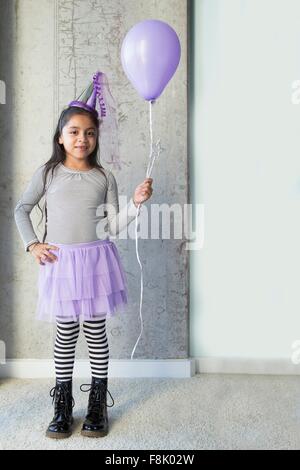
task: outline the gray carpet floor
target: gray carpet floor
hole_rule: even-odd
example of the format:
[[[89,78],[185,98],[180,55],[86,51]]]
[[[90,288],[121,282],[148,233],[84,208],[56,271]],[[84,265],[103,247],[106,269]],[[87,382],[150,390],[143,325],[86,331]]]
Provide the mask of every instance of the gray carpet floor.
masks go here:
[[[86,411],[88,393],[80,392],[79,385],[87,381],[74,380],[74,396],[75,400],[73,433],[70,438],[58,441],[45,437],[45,430],[53,415],[52,400],[48,395],[54,381],[48,379],[38,380],[5,379],[0,381],[0,449],[6,450],[29,449],[55,449],[64,450],[79,449],[88,450],[92,449],[127,450],[136,449],[171,450],[214,449],[300,449],[300,377],[294,376],[200,374],[188,379],[144,378],[129,379],[109,378],[108,388],[114,398],[115,404],[112,408],[108,408],[110,431],[106,437],[95,439],[80,436],[81,423]]]

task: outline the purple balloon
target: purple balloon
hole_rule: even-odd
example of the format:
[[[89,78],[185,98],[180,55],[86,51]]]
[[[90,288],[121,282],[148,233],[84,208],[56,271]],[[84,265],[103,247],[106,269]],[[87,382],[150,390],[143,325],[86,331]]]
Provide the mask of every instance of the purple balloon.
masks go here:
[[[153,101],[159,97],[177,69],[180,60],[181,52],[180,41],[174,29],[164,22],[159,20],[146,20],[136,24],[129,31],[125,37],[122,45],[121,56],[122,65],[125,73],[138,93],[147,101]]]

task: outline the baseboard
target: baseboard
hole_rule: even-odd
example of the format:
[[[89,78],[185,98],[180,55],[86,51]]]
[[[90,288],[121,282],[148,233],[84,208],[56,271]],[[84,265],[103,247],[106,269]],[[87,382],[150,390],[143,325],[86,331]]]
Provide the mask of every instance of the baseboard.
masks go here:
[[[228,374],[254,374],[277,375],[300,375],[300,365],[295,364],[288,358],[227,358],[205,357],[197,357],[199,358],[175,359],[140,359],[126,360],[110,359],[109,364],[109,377],[131,378],[144,377],[155,377],[186,378],[203,373]],[[47,360],[29,359],[16,359],[14,360],[7,360],[5,364],[0,364],[0,378],[50,378],[54,376],[54,364],[52,359]],[[90,374],[90,368],[88,360],[75,359],[74,378],[89,378]]]
[[[290,358],[228,358],[206,357],[199,357],[195,358],[196,364],[196,368],[195,372],[198,374],[205,373],[242,374],[254,374],[277,375],[300,375],[300,364],[294,364]]]
[[[193,376],[195,373],[195,359],[191,358],[185,359],[168,359],[162,360],[148,359],[140,360],[136,359],[130,360],[119,360],[109,359],[109,377],[126,377],[130,378],[143,377],[157,377],[184,378]],[[0,365],[0,378],[48,378],[53,377],[55,373],[53,360],[25,359],[8,360],[5,363]],[[90,366],[88,360],[80,360],[76,359],[74,369],[74,378],[90,378]]]

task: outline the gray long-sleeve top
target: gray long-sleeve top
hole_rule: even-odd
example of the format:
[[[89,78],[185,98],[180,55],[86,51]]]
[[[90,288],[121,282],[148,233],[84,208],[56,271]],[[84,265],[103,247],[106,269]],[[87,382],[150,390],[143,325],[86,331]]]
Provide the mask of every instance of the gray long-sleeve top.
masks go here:
[[[132,199],[119,211],[118,189],[114,174],[109,169],[102,169],[108,178],[108,186],[105,177],[97,168],[79,171],[69,169],[60,162],[54,170],[53,179],[51,176],[52,170],[48,171],[45,196],[47,205],[47,234],[44,242],[68,244],[90,242],[100,239],[109,239],[109,235],[115,236],[125,228],[136,217],[137,209]],[[15,221],[26,251],[31,244],[39,240],[34,230],[30,216],[31,211],[43,196],[43,173],[46,165],[42,165],[34,173],[32,178],[17,204],[14,210]],[[104,216],[104,209],[107,213],[107,217]]]

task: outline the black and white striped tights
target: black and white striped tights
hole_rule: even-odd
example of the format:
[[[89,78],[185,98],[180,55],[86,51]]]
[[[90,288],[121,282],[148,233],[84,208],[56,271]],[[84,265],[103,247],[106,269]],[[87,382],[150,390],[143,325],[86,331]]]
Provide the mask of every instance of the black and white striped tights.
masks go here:
[[[54,350],[54,355],[56,378],[59,382],[67,381],[72,379],[75,356],[75,350],[80,328],[80,322],[56,322],[56,336]],[[106,378],[108,372],[109,348],[106,333],[106,317],[105,319],[94,321],[87,321],[83,322],[83,330],[87,343],[88,347],[91,370],[92,377],[99,378]]]

